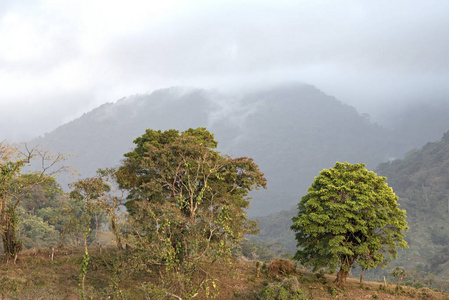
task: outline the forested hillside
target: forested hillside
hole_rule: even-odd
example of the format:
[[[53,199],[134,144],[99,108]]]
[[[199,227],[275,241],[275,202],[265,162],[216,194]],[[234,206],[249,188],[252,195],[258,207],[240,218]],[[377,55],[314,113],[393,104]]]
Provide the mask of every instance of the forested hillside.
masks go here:
[[[124,98],[115,103],[106,104],[59,128],[33,141],[58,152],[72,153],[77,156],[68,161],[84,176],[91,176],[99,168],[117,165],[123,156],[132,146],[132,140],[146,129],[162,130],[171,129],[184,130],[189,128],[206,127],[215,134],[219,151],[236,156],[249,156],[257,162],[268,181],[267,189],[253,193],[253,200],[250,207],[250,215],[264,215],[292,207],[297,203],[299,195],[304,194],[316,174],[336,161],[363,162],[372,169],[379,163],[402,155],[405,151],[404,141],[397,138],[394,134],[363,117],[352,107],[347,105],[309,85],[297,84],[288,84],[279,86],[250,91],[238,94],[226,94],[206,90],[176,87],[156,91],[148,95],[136,95]]]
[[[410,229],[406,238],[409,244],[410,248],[401,255],[400,259],[410,267],[414,266],[445,278],[449,271],[449,228],[447,220],[449,216],[449,132],[446,132],[440,141],[425,144],[421,149],[410,151],[403,160],[397,160],[379,165],[378,174],[386,176],[389,184],[398,195],[401,208],[406,210]]]

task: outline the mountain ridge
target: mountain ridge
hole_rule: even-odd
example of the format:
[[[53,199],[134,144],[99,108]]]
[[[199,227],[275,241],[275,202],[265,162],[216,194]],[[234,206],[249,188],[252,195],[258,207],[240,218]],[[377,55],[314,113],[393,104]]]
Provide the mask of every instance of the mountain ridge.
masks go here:
[[[220,151],[231,156],[247,156],[254,159],[268,179],[268,190],[252,192],[253,199],[249,212],[253,215],[264,215],[290,207],[296,203],[299,195],[305,191],[316,173],[337,161],[364,162],[371,167],[391,157],[399,157],[404,149],[392,133],[362,116],[354,108],[322,92],[313,86],[298,83],[267,87],[237,94],[229,94],[197,88],[175,87],[157,90],[150,94],[136,95],[123,98],[114,103],[106,103],[45,135],[32,141],[33,144],[42,144],[56,152],[71,153],[78,155],[68,161],[84,176],[93,176],[98,168],[116,166],[124,154],[133,148],[132,141],[144,133],[147,128],[158,130],[176,129],[182,131],[189,128],[206,127],[215,135]]]

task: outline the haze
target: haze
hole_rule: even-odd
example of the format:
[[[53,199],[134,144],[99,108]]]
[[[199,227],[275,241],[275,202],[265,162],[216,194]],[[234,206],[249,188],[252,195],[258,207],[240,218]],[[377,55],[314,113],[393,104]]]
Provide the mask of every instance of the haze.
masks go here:
[[[375,119],[380,119],[386,110],[397,109],[412,101],[424,101],[445,100],[449,94],[449,28],[447,18],[449,2],[445,1],[287,1],[186,1],[175,0],[155,1],[107,1],[103,0],[75,1],[43,0],[39,1],[3,0],[0,4],[0,140],[19,141],[26,140],[50,131],[105,102],[111,102],[128,95],[146,93],[159,88],[176,85],[218,89],[225,91],[285,82],[298,81],[314,85],[326,93],[356,107],[360,113],[369,113]]]

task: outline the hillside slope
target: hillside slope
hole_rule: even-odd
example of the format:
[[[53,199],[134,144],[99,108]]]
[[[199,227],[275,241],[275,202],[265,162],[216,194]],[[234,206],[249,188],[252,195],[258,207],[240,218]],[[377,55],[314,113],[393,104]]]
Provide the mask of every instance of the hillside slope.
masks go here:
[[[421,149],[411,151],[405,155],[404,159],[381,164],[378,168],[378,174],[386,177],[389,184],[398,195],[401,208],[407,210],[407,217],[410,229],[406,238],[410,248],[399,257],[405,263],[436,274],[445,278],[449,269],[449,225],[447,221],[449,216],[449,132],[446,132],[440,141],[425,144]]]

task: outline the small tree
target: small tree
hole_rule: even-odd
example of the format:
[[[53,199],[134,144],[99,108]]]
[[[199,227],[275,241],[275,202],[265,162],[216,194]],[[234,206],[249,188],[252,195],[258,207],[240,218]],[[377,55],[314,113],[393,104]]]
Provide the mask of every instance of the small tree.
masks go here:
[[[118,211],[119,207],[123,205],[122,201],[124,200],[125,196],[125,190],[118,187],[117,180],[117,174],[116,169],[112,168],[106,168],[97,170],[97,174],[103,183],[103,190],[100,197],[97,199],[97,203],[102,210],[106,213],[109,219],[112,233],[114,234],[116,244],[118,249],[121,250],[123,249],[122,245],[120,232],[119,225],[119,220]]]
[[[403,278],[407,277],[407,272],[406,270],[399,267],[396,267],[396,268],[392,270],[392,275],[397,281],[397,287],[399,287],[400,286],[403,279]]]
[[[92,217],[93,213],[99,210],[97,198],[100,198],[104,192],[105,186],[101,178],[86,178],[71,184],[73,190],[70,194],[71,198],[80,203],[83,207],[84,213],[77,220],[77,225],[84,231],[83,242],[85,252],[83,258],[80,269],[81,291],[81,295],[82,299],[85,299],[85,280],[90,259],[88,248],[88,237],[91,229]]]
[[[334,168],[322,170],[312,184],[307,193],[298,204],[298,215],[292,219],[294,224],[290,227],[295,231],[298,249],[294,257],[303,264],[313,266],[315,270],[325,267],[335,270],[339,266],[336,282],[340,285],[344,285],[349,272],[355,263],[366,269],[386,265],[389,259],[396,258],[398,247],[407,248],[403,232],[408,229],[406,219],[405,211],[398,208],[397,197],[385,181],[386,177],[379,177],[373,172],[366,169],[364,164],[357,164],[341,163],[337,162]]]

